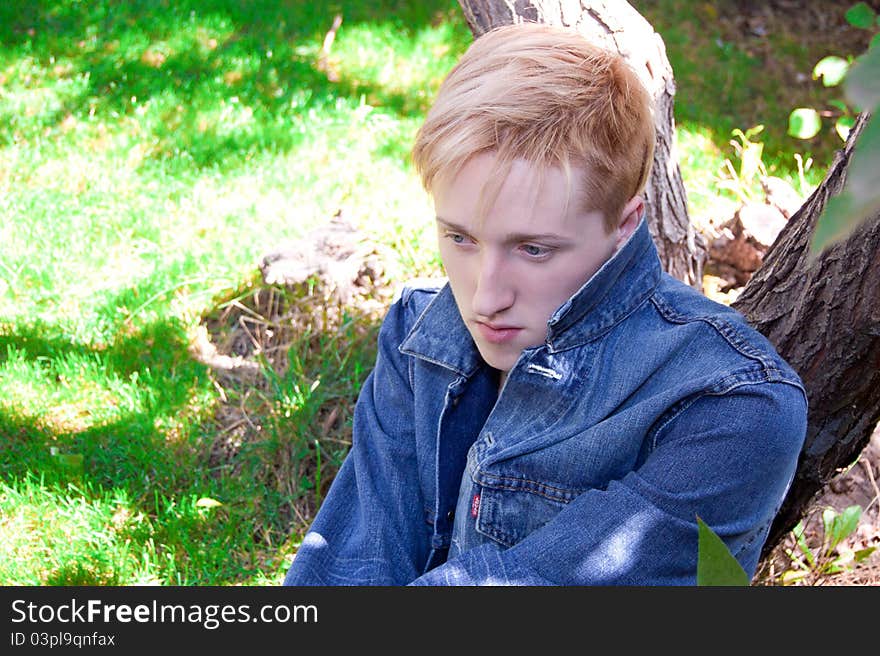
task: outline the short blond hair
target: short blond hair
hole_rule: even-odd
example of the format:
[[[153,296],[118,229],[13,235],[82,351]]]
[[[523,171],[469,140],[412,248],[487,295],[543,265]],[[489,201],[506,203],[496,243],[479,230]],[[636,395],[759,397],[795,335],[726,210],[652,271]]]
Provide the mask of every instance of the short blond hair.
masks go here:
[[[593,45],[575,30],[536,23],[524,23],[496,28],[476,39],[445,79],[419,131],[412,150],[413,162],[427,192],[432,194],[440,177],[454,176],[473,155],[489,152],[497,155],[490,194],[492,202],[515,159],[524,159],[544,171],[552,166],[562,169],[570,181],[572,166],[584,170],[582,210],[602,212],[609,232],[616,227],[626,203],[644,190],[651,169],[655,139],[652,100],[641,81],[622,56]]]

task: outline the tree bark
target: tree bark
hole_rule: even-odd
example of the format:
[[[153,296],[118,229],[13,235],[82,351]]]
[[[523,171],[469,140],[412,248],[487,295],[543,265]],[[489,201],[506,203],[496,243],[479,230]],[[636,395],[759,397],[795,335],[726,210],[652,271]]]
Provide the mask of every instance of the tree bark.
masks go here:
[[[810,257],[810,244],[818,219],[828,200],[842,190],[853,148],[868,116],[862,113],[851,132],[843,150],[839,151],[823,182],[792,217],[733,306],[745,315],[751,324],[771,340],[779,352],[801,376],[808,394],[809,408],[806,441],[792,486],[774,523],[764,549],[766,555],[803,515],[812,499],[843,468],[854,462],[867,444],[880,417],[880,237],[880,214],[861,224],[848,238],[831,246],[814,259]]]
[[[637,72],[654,97],[657,140],[652,171],[646,190],[649,226],[665,270],[678,279],[698,289],[702,289],[702,273],[706,255],[706,243],[693,227],[688,216],[686,194],[675,154],[675,135],[673,111],[674,87],[672,68],[667,58],[663,40],[643,17],[624,0],[458,0],[475,39],[493,27],[523,22],[538,22],[575,28],[593,43],[621,53]]]

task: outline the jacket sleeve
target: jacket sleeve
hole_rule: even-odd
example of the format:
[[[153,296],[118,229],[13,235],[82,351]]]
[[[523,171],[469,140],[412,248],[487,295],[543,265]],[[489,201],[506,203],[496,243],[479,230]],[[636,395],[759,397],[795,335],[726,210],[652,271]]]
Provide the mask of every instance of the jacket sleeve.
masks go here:
[[[423,570],[429,549],[414,444],[413,396],[406,359],[397,348],[406,334],[406,303],[400,299],[391,306],[379,331],[376,364],[361,389],[354,412],[352,445],[286,575],[283,585],[399,585],[414,580]]]
[[[697,539],[697,515],[719,535],[749,575],[753,577],[761,547],[793,477],[806,429],[806,400],[801,388],[787,383],[761,383],[742,386],[723,396],[704,395],[681,406],[652,437],[656,446],[640,467],[602,489],[590,489],[572,500],[549,522],[509,549],[491,541],[468,551],[419,577],[412,585],[692,585],[696,583]]]

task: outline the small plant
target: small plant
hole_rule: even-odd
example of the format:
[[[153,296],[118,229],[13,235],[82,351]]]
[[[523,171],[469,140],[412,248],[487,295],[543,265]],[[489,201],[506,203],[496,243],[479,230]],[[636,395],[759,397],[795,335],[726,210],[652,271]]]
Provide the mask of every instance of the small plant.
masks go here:
[[[797,163],[798,169],[798,174],[799,192],[801,197],[805,198],[811,194],[814,187],[808,183],[804,174],[811,169],[813,162],[813,157],[808,157],[805,161],[799,153],[795,153],[794,157]]]
[[[746,203],[762,196],[760,180],[768,174],[763,161],[763,153],[764,143],[752,139],[763,131],[764,125],[755,125],[744,132],[738,128],[732,131],[732,135],[740,140],[733,139],[729,142],[733,147],[739,160],[739,170],[735,169],[730,159],[725,159],[723,166],[723,174],[718,183],[719,187],[733,192],[741,202]]]
[[[791,549],[786,549],[786,553],[791,560],[793,568],[782,574],[782,584],[799,584],[812,585],[825,576],[841,573],[869,557],[876,548],[870,547],[854,551],[842,547],[842,542],[857,529],[862,510],[860,506],[853,504],[840,513],[829,507],[822,514],[824,529],[822,544],[810,548],[805,537],[803,521],[799,522],[792,531],[797,543],[798,553]]]
[[[823,119],[834,119],[834,129],[842,141],[846,140],[855,122],[855,117],[858,111],[844,100],[839,98],[828,101],[833,109],[820,111],[812,107],[798,107],[789,114],[788,134],[799,139],[811,139],[822,130]],[[824,87],[837,87],[845,78],[854,60],[851,56],[845,59],[836,55],[829,55],[817,62],[812,71],[813,80],[821,79]],[[845,15],[846,21],[854,27],[877,32],[872,39],[869,48],[880,46],[880,18],[874,10],[863,1],[851,6]]]

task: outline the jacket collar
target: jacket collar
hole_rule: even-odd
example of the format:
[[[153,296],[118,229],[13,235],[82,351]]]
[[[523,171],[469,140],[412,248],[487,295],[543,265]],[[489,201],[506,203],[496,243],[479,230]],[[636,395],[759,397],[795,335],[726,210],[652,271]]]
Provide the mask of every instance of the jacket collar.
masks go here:
[[[468,378],[482,363],[482,359],[458,309],[448,281],[427,306],[399,347],[401,353],[415,356],[447,367]]]
[[[545,344],[552,353],[580,346],[604,334],[631,313],[651,295],[659,283],[662,271],[656,248],[650,234],[647,221],[643,219],[632,236],[578,291],[556,310],[549,320]],[[401,353],[415,356],[449,368],[464,376],[470,376],[482,363],[482,359],[460,315],[448,282],[427,306],[399,347]]]
[[[631,313],[651,296],[659,283],[662,271],[657,250],[649,231],[647,222],[644,217],[627,242],[566,302],[549,318],[546,342],[551,352],[572,348],[593,340],[605,333]]]

